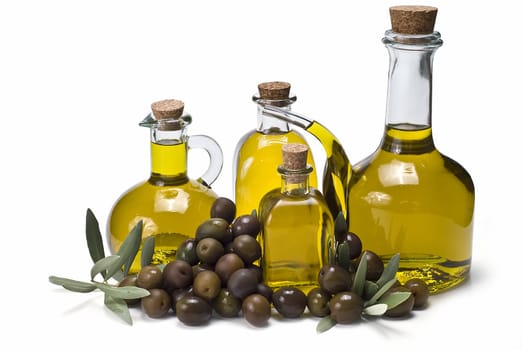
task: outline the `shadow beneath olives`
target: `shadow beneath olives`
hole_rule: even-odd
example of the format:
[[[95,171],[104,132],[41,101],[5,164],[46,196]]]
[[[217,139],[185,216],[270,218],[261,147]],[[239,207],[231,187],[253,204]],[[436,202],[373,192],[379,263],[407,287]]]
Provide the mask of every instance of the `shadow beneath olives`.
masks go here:
[[[367,316],[363,318],[363,316],[361,322],[367,325],[371,328],[376,330],[379,334],[385,338],[389,338],[389,336],[393,335],[396,337],[404,332],[399,328],[393,326],[396,322],[401,323],[402,320],[407,320],[411,319],[416,316],[411,313],[401,317],[371,317]]]

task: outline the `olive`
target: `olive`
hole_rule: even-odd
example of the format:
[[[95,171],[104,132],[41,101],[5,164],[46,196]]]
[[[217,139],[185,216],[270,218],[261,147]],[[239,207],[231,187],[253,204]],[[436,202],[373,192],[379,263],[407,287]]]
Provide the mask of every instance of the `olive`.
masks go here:
[[[171,294],[172,308],[175,313],[176,311],[176,303],[184,297],[187,296],[194,295],[192,286],[189,286],[189,287],[174,289]]]
[[[267,300],[272,301],[273,289],[264,283],[258,283],[256,293],[263,295]]]
[[[353,275],[347,270],[337,265],[332,265],[324,265],[320,270],[318,277],[318,281],[321,288],[326,292],[332,295],[343,291],[347,291],[351,288],[353,280]]]
[[[334,295],[329,302],[330,316],[333,320],[340,324],[348,324],[360,319],[363,308],[363,302],[361,298],[358,294],[348,291],[344,291]]]
[[[242,305],[242,312],[245,319],[252,325],[258,327],[266,326],[271,315],[271,307],[269,301],[263,296],[259,294],[251,294],[243,300]]]
[[[303,313],[306,307],[307,303],[307,298],[303,291],[295,287],[281,287],[274,292],[272,296],[272,302],[275,308],[283,317],[288,318],[296,318],[300,317]]]
[[[202,271],[195,276],[193,283],[193,291],[195,295],[200,297],[206,300],[210,301],[217,296],[221,289],[221,281],[218,275],[214,271],[206,270],[207,271]]]
[[[186,325],[193,326],[202,325],[206,323],[211,319],[212,315],[212,308],[210,304],[205,300],[197,296],[193,295],[189,295],[180,299],[176,304],[176,314],[179,320]]]
[[[238,216],[231,225],[233,237],[236,237],[243,234],[248,234],[255,238],[258,234],[260,230],[260,223],[258,217],[254,215],[249,214]]]
[[[162,285],[163,276],[162,278],[162,270],[158,266],[152,265],[148,265],[141,268],[137,275],[136,286],[141,288],[148,289],[160,288]]]
[[[122,279],[118,284],[119,287],[130,286],[136,286],[137,274],[132,274],[134,275],[129,275]],[[127,304],[127,305],[131,306],[132,305],[136,305],[140,302],[141,298],[137,298],[135,299],[124,299]]]
[[[380,257],[374,252],[369,250],[364,250],[360,256],[357,260],[357,264],[358,266],[363,255],[367,256],[366,257],[367,265],[366,280],[373,281],[377,281],[383,272],[384,270],[384,264]]]
[[[234,202],[228,198],[224,197],[219,197],[212,203],[210,214],[211,218],[221,218],[227,221],[229,224],[232,223],[236,216],[236,206]]]
[[[199,263],[199,264],[192,266],[193,275],[194,277],[200,272],[209,270],[214,271],[214,265],[211,265],[203,263]]]
[[[317,287],[310,290],[307,295],[307,306],[310,313],[314,316],[318,317],[322,317],[326,316],[330,314],[329,301],[332,295]]]
[[[232,273],[237,270],[244,267],[244,261],[237,254],[233,253],[228,253],[221,256],[216,263],[213,270],[217,273],[221,280],[223,286],[226,286],[229,279]]]
[[[250,270],[254,273],[256,277],[258,282],[261,283],[263,280],[263,274],[262,269],[260,266],[253,264],[249,265],[245,267]]]
[[[229,223],[225,219],[219,218],[211,218],[201,223],[197,228],[195,237],[198,241],[205,238],[213,238],[223,243],[224,244],[228,242],[233,238],[231,232],[228,232]]]
[[[238,315],[241,310],[242,304],[242,300],[232,295],[230,291],[226,288],[222,288],[217,297],[213,301],[213,307],[217,314],[221,315],[220,316],[229,318],[238,316]]]
[[[224,253],[224,248],[221,242],[213,238],[207,237],[209,238],[204,238],[200,240],[197,244],[196,251],[198,257],[201,262],[211,265],[214,265],[217,261]]]
[[[359,257],[361,255],[362,251],[362,242],[360,238],[354,233],[349,231],[349,232],[340,233],[336,233],[336,240],[338,244],[340,244],[344,242],[348,242],[349,248],[349,258],[351,259],[355,259]]]
[[[391,309],[389,309],[385,312],[384,316],[393,317],[401,317],[405,316],[410,313],[414,306],[414,298],[413,293],[404,301],[395,307]],[[410,292],[410,290],[403,286],[398,287],[393,287],[388,290],[385,295],[396,292]]]
[[[187,262],[191,265],[194,265],[198,263],[198,257],[196,253],[196,249],[197,241],[194,239],[187,239],[179,245],[177,250],[176,253],[176,260],[182,260]]]
[[[151,294],[141,299],[141,305],[142,309],[146,315],[152,318],[159,318],[163,317],[167,314],[171,307],[171,298],[169,294],[163,289],[159,288],[154,288],[149,290]]]
[[[163,271],[163,283],[164,288],[168,290],[172,290],[180,288],[185,288],[191,285],[193,281],[193,269],[191,265],[186,261],[182,260],[175,260],[166,264]]]
[[[257,291],[258,280],[255,272],[247,268],[241,268],[232,273],[227,283],[227,287],[234,296],[238,298],[243,299],[249,295]]]
[[[421,308],[425,305],[428,300],[430,292],[428,287],[426,283],[421,279],[417,278],[414,278],[407,281],[404,286],[410,290],[414,297],[414,308]]]
[[[247,265],[252,263],[261,257],[261,247],[258,241],[253,237],[246,234],[242,234],[235,237],[233,241],[233,251],[239,256],[240,256]]]

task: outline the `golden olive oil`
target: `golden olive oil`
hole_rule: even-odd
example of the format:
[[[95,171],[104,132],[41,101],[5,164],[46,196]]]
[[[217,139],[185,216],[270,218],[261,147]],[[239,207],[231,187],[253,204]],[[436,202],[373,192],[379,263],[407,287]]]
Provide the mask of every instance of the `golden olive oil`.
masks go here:
[[[305,139],[301,135],[294,131],[282,132],[270,132],[264,133],[254,130],[243,137],[238,143],[234,168],[236,173],[234,186],[235,190],[235,201],[237,209],[237,215],[249,214],[254,210],[258,208],[261,198],[268,192],[281,186],[281,177],[275,170],[282,162],[282,153],[281,149],[282,145],[290,143],[299,143],[306,144]],[[317,186],[317,176],[315,171],[310,176],[310,185],[314,187]],[[308,164],[314,167],[313,158],[309,151],[308,160]]]
[[[186,175],[187,147],[186,143],[157,143],[151,142],[152,173],[151,177],[131,188],[120,197],[112,209],[108,224],[108,236],[112,251],[116,252],[130,231],[138,221],[143,220],[142,241],[151,236],[155,236],[155,250],[152,263],[159,264],[164,264],[174,259],[177,247],[185,240],[189,238],[194,238],[198,225],[210,217],[210,209],[217,196],[212,190],[197,181],[188,179]],[[131,268],[130,273],[137,273],[140,268],[140,251]]]
[[[328,263],[330,254],[334,254],[333,220],[328,208],[319,192],[311,188],[309,195],[305,198],[288,196],[282,194],[280,189],[276,189],[265,197],[260,208],[260,217],[263,226],[261,240],[263,254],[261,263],[264,282],[274,289],[285,286],[295,286],[306,293],[311,289],[318,286],[318,274],[323,265]]]
[[[423,279],[428,285],[431,293],[437,293],[459,284],[468,277],[471,262],[474,200],[474,185],[469,173],[458,163],[439,152],[434,146],[431,128],[410,131],[408,125],[388,125],[381,144],[376,152],[354,166],[349,195],[349,230],[360,236],[365,249],[372,250],[384,258],[386,262],[394,253],[400,253],[401,261],[397,277],[401,283],[414,277]]]

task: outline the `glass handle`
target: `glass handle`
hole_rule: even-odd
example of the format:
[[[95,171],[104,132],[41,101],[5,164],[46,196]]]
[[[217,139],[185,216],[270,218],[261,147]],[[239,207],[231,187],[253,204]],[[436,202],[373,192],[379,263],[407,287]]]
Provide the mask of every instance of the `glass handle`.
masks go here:
[[[188,139],[188,149],[194,149],[199,148],[205,150],[209,156],[210,159],[209,166],[205,173],[199,178],[196,180],[208,187],[216,180],[220,173],[222,169],[223,165],[223,153],[221,148],[217,142],[210,137],[203,135],[191,135]]]

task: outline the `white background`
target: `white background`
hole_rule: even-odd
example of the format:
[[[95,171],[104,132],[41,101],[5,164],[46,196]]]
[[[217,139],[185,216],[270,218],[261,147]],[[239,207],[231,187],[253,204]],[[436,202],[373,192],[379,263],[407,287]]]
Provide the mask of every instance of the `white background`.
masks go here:
[[[91,264],[84,238],[85,210],[91,207],[105,230],[105,220],[114,201],[125,189],[149,175],[149,134],[137,124],[149,111],[150,102],[166,98],[182,99],[194,120],[189,133],[210,135],[221,144],[225,157],[223,172],[213,187],[219,195],[232,196],[232,155],[238,138],[255,126],[256,108],[251,99],[259,82],[274,80],[290,81],[298,100],[292,109],[320,121],[337,135],[353,163],[372,152],[379,143],[383,129],[388,63],[388,55],[380,40],[389,25],[388,6],[401,4],[389,1],[183,1],[22,1],[4,1],[0,6],[0,111],[2,118],[0,145],[2,168],[0,172],[2,299],[0,313],[4,324],[0,343],[9,342],[19,349],[37,345],[44,348],[65,347],[72,341],[75,348],[160,347],[175,349],[179,346],[278,349],[288,346],[356,348],[366,345],[370,348],[452,348],[494,346],[505,349],[523,348],[522,321],[520,256],[522,252],[520,161],[520,144],[522,81],[519,2],[501,1],[420,1],[416,3],[440,7],[436,27],[445,42],[434,60],[433,123],[435,142],[440,151],[459,161],[471,173],[477,188],[472,276],[464,286],[431,298],[429,308],[402,322],[385,320],[338,327],[318,336],[315,332],[316,320],[281,321],[273,318],[267,328],[255,329],[242,320],[212,322],[207,327],[187,328],[175,318],[151,320],[136,311],[132,328],[104,309],[101,293],[73,294],[50,284],[47,279],[50,274],[88,281]],[[190,174],[195,175],[206,161],[195,155],[190,162]],[[316,163],[322,164],[320,152]]]

